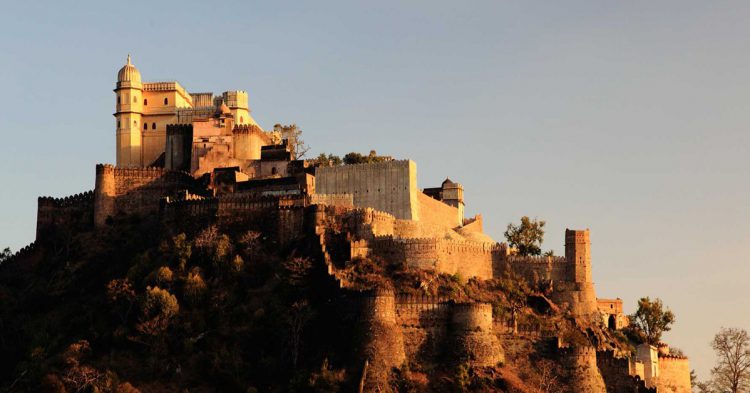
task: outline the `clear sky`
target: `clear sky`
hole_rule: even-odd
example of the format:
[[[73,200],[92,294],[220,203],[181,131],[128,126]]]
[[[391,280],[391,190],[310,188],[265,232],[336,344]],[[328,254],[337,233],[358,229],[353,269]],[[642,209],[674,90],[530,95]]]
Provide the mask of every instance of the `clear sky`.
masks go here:
[[[376,151],[417,161],[420,187],[436,186],[447,176],[464,184],[468,214],[483,213],[486,231],[499,241],[507,223],[527,214],[547,221],[546,247],[562,254],[564,228],[591,228],[595,286],[599,297],[621,297],[631,313],[639,296],[660,297],[677,314],[677,323],[665,339],[686,351],[702,379],[714,361],[708,343],[720,326],[750,328],[750,252],[750,2],[713,1],[403,1],[349,1],[193,2],[18,1],[5,3],[0,18],[0,133],[3,147],[0,156],[0,244],[16,250],[34,239],[37,195],[64,196],[94,189],[94,164],[115,161],[114,83],[128,52],[146,81],[177,80],[191,91],[248,90],[255,119],[265,128],[277,123],[298,123],[314,152]]]

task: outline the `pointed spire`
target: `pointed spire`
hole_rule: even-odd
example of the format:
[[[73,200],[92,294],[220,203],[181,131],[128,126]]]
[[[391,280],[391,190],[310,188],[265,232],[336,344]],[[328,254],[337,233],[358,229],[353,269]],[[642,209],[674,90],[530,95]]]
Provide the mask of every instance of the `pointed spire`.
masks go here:
[[[131,60],[131,56],[132,55],[128,54],[127,59],[127,63],[128,65],[132,65]]]

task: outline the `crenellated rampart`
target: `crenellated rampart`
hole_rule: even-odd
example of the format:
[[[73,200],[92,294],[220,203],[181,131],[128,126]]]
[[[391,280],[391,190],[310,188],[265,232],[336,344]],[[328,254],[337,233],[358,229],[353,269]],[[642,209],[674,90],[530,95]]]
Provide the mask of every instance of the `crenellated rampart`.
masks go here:
[[[412,268],[436,271],[449,274],[459,274],[467,278],[472,277],[487,279],[491,278],[493,273],[493,266],[500,257],[500,248],[498,244],[446,239],[432,237],[428,238],[395,238],[391,236],[377,236],[370,243],[370,251],[375,255],[396,263],[402,263]]]
[[[687,393],[691,393],[690,372],[691,371],[688,359],[684,357],[669,355],[662,356],[658,356],[659,368],[659,376],[656,380],[657,391],[662,392]]]
[[[352,208],[354,207],[352,194],[319,194],[315,193],[309,195],[309,203],[314,204]]]
[[[196,180],[187,172],[151,167],[143,168],[117,167],[107,164],[99,164],[96,168],[96,187],[94,192],[95,206],[95,222],[97,226],[104,225],[107,219],[121,213],[126,214],[144,214],[154,213],[159,210],[160,200],[164,197],[175,196],[186,191],[197,191],[199,187]]]
[[[494,275],[500,277],[505,269],[509,269],[515,273],[525,278],[530,282],[539,280],[559,282],[570,280],[570,268],[566,258],[558,256],[530,256],[504,255],[494,267]]]
[[[7,259],[4,263],[7,263],[13,260],[26,257],[36,250],[39,244],[35,241],[23,247],[17,251]]]
[[[656,389],[647,387],[645,381],[636,375],[633,369],[633,362],[628,357],[616,357],[612,351],[605,351],[596,353],[597,365],[604,381],[607,391],[613,393],[633,393],[637,392],[650,393],[656,393]]]
[[[493,329],[492,306],[485,303],[457,303],[449,299],[437,296],[408,294],[395,295],[395,321],[402,332],[407,358],[411,361],[420,361],[444,354],[456,360],[465,360],[477,365],[493,365],[502,360],[503,353]]]
[[[93,224],[94,191],[86,192],[62,198],[44,197],[38,197],[37,225],[36,238],[38,239],[49,231],[55,228],[65,226],[72,230],[90,230]]]

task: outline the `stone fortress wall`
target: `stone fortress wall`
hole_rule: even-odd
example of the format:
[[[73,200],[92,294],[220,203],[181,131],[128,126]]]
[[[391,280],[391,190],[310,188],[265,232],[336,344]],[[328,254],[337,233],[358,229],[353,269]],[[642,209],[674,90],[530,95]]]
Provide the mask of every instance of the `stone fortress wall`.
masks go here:
[[[208,198],[189,193],[197,186],[196,181],[189,173],[158,168],[120,168],[109,165],[97,165],[95,192],[61,200],[41,198],[39,204],[38,227],[42,230],[53,224],[54,220],[92,222],[97,226],[103,226],[109,218],[121,213],[135,213],[145,215],[161,213],[166,217],[187,216],[205,216],[228,217],[249,212],[280,210],[317,205],[337,206],[347,212],[341,216],[345,230],[353,235],[350,244],[352,258],[374,256],[415,268],[433,270],[437,272],[486,279],[500,276],[502,272],[509,269],[530,281],[545,280],[575,285],[556,285],[565,295],[561,299],[573,305],[585,303],[584,312],[589,309],[588,304],[596,302],[592,282],[582,281],[590,279],[590,261],[587,231],[567,231],[566,257],[521,257],[510,255],[503,245],[493,242],[472,240],[468,238],[445,236],[453,222],[447,222],[454,208],[427,196],[428,204],[444,205],[434,209],[445,213],[442,219],[420,221],[400,218],[396,215],[369,207],[358,207],[358,190],[378,184],[382,187],[402,175],[401,181],[414,175],[414,164],[409,161],[393,161],[372,165],[381,169],[370,170],[362,169],[370,165],[354,165],[355,172],[335,172],[329,180],[317,181],[319,194],[261,198],[244,194],[227,195],[217,198]],[[303,213],[280,213],[282,237],[286,238],[303,226]],[[380,178],[386,183],[381,184],[374,180],[360,181],[355,178],[360,171],[379,173],[393,173],[393,179],[386,181],[389,175]],[[389,201],[381,201],[393,210],[407,215],[397,202],[412,201],[409,191]],[[466,221],[466,233],[481,233],[481,218]],[[341,178],[356,183],[353,189],[336,188]],[[416,186],[406,181],[400,186],[407,191]],[[420,210],[417,205],[409,205],[412,213]],[[93,209],[93,220],[86,215]],[[325,186],[326,182],[334,182],[333,187]],[[325,194],[324,190],[337,192]],[[341,191],[356,191],[348,194]]]
[[[246,179],[288,175],[291,155],[262,161],[263,147],[276,137],[263,131],[250,116],[246,92],[225,92],[221,98],[209,93],[188,94],[178,83],[141,83],[139,71],[129,61],[117,75],[117,162],[127,166],[96,165],[95,191],[64,198],[38,198],[37,240],[54,227],[89,229],[104,226],[111,217],[131,213],[157,216],[164,221],[196,218],[200,220],[230,219],[268,213],[282,243],[313,229],[331,280],[348,289],[345,276],[336,266],[357,258],[374,257],[420,269],[483,279],[500,277],[508,270],[531,282],[552,282],[552,300],[581,316],[600,316],[591,273],[589,230],[565,230],[565,257],[525,257],[513,255],[506,245],[498,243],[483,234],[481,216],[464,220],[463,186],[446,179],[440,187],[421,190],[417,187],[416,163],[408,160],[314,168],[304,175],[314,177],[302,194],[265,197],[241,193],[215,197],[186,170],[197,174],[195,164],[208,160],[210,169],[239,166]],[[361,305],[365,355],[373,361],[374,381],[384,375],[379,372],[425,356],[446,355],[478,365],[495,365],[504,356],[495,333],[503,322],[493,321],[491,305],[480,303],[459,303],[423,296],[396,296],[393,291],[378,290],[366,296]],[[689,361],[673,356],[659,348],[638,349],[638,361],[619,359],[608,353],[598,355],[592,347],[571,349],[569,363],[577,367],[581,391],[610,391],[618,392],[643,391],[689,392]],[[196,154],[194,135],[203,138],[198,145],[217,145],[211,156]],[[164,169],[144,166],[158,164],[162,152]],[[34,253],[34,243],[18,254]],[[610,303],[612,316],[623,314]],[[629,376],[643,376],[644,382]]]
[[[96,166],[96,184],[94,194],[94,222],[96,226],[104,225],[108,217],[113,217],[119,213],[127,213],[150,214],[158,212],[160,199],[166,196],[173,195],[185,190],[192,190],[196,188],[196,181],[188,172],[173,171],[160,168],[121,168],[101,164]]]
[[[426,195],[422,192],[417,191],[417,200],[419,204],[419,213],[420,221],[423,225],[434,226],[446,226],[452,228],[461,226],[463,223],[463,217],[460,212],[456,207],[450,206],[444,203]]]
[[[89,230],[93,225],[93,217],[94,191],[88,191],[86,192],[62,198],[42,197],[38,197],[38,203],[36,237],[39,238],[47,231],[55,227],[65,225],[80,230]]]
[[[399,238],[391,236],[382,236],[374,239],[370,244],[369,254],[383,259],[393,263],[400,263],[412,268],[435,271],[450,274],[458,274],[465,278],[476,277],[483,279],[492,278],[493,265],[497,263],[500,255],[497,251],[500,247],[493,244],[435,238]]]
[[[638,363],[641,367],[641,374],[635,369],[636,363],[627,357],[618,357],[611,351],[603,351],[596,354],[597,365],[599,369],[609,393],[630,393],[634,392],[645,393],[657,393],[656,387],[647,387],[646,383],[642,378],[642,363]]]
[[[390,343],[390,350],[381,355],[387,357],[383,361],[398,368],[405,361],[417,362],[443,355],[459,361],[466,361],[474,365],[491,366],[501,362],[504,358],[502,348],[493,328],[492,308],[490,304],[482,303],[456,303],[439,297],[408,295],[397,295],[391,290],[377,289],[363,295],[363,320],[366,325],[377,323],[393,327],[388,333],[395,336],[384,341]]]
[[[659,364],[659,376],[656,383],[658,393],[691,393],[690,370],[689,359],[682,357],[675,356],[667,354],[658,356]]]
[[[420,216],[417,192],[416,164],[410,160],[397,160],[378,163],[349,165],[326,167],[321,167],[316,170],[316,191],[323,194],[353,194],[354,206],[363,208],[367,207],[388,213],[399,219],[419,220]]]

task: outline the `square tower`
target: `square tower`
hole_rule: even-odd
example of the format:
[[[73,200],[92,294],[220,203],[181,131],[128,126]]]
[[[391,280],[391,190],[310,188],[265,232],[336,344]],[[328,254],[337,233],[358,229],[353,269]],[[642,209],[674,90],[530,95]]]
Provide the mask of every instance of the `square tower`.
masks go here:
[[[570,277],[575,283],[592,283],[590,248],[590,241],[589,230],[574,230],[566,229],[565,238],[565,256],[570,269],[572,269]]]

